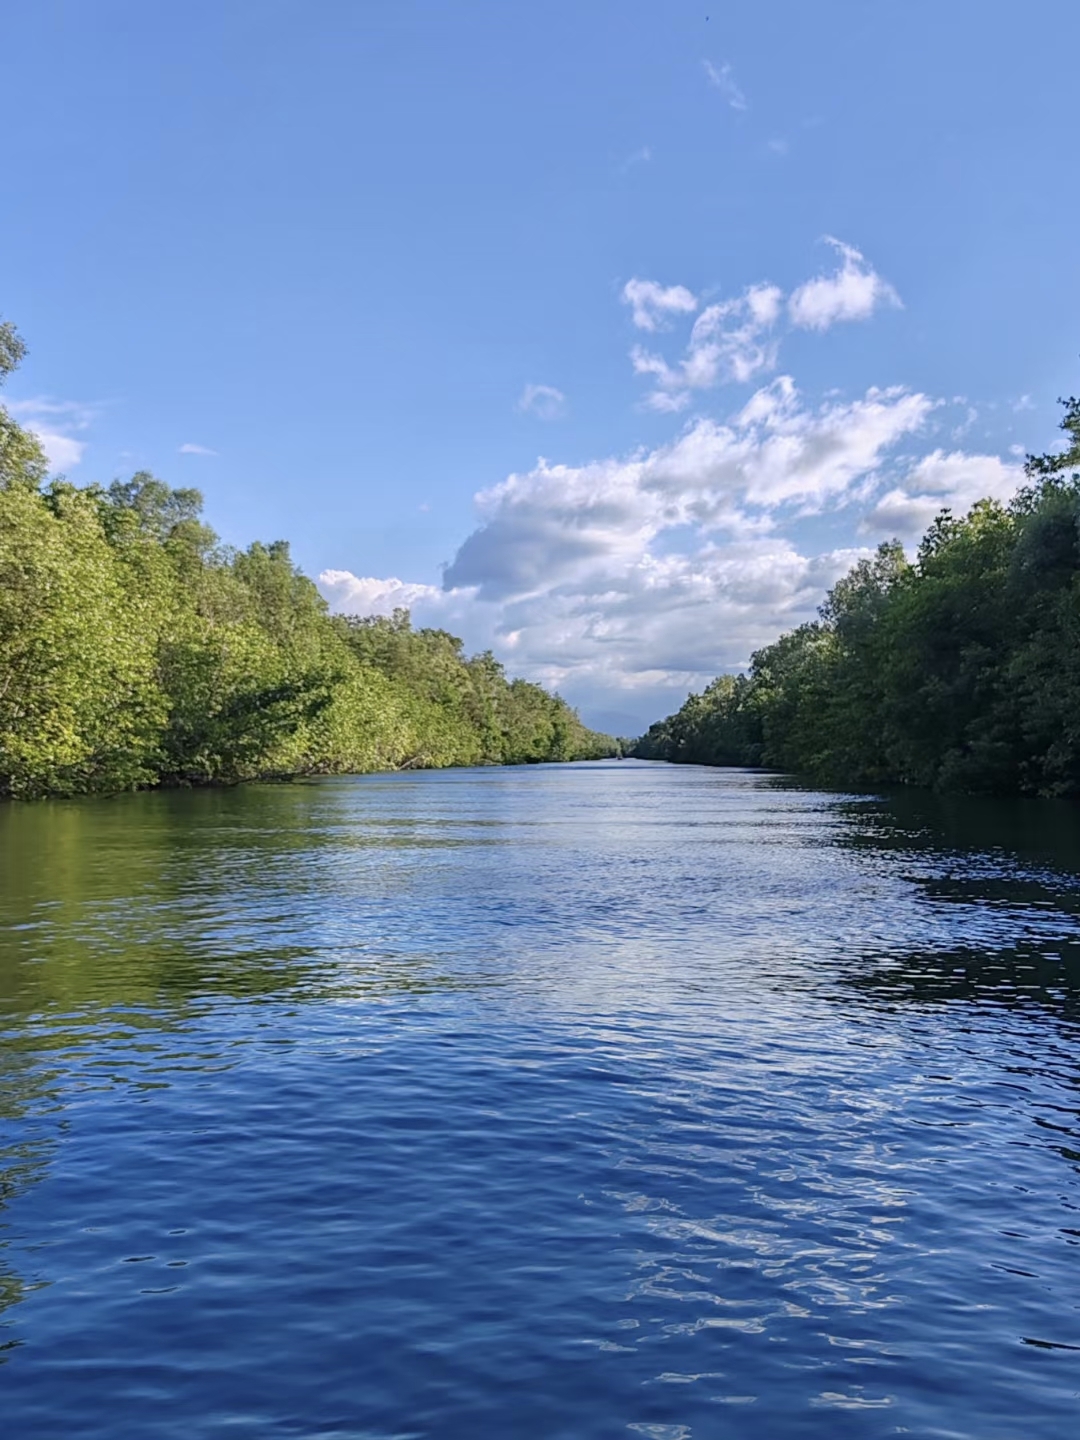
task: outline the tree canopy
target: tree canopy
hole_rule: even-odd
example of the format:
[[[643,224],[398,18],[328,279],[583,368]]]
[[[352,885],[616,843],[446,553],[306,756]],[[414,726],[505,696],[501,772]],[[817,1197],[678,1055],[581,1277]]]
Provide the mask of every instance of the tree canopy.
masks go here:
[[[1080,795],[1080,399],[1064,401],[1065,448],[1058,453],[1028,457],[1027,484],[1008,505],[982,499],[963,518],[941,511],[910,562],[897,540],[883,545],[834,586],[813,623],[801,626],[753,655],[747,675],[721,677],[638,740],[635,751],[641,757],[698,763],[763,765],[842,784],[902,783],[958,791],[1063,796]]]
[[[312,581],[295,568],[286,542],[256,543],[241,552],[224,546],[201,518],[202,497],[196,489],[174,489],[146,471],[104,487],[51,479],[39,442],[0,405],[0,798],[103,793],[145,786],[230,783],[244,779],[397,768],[578,759],[613,753],[613,741],[587,730],[567,703],[530,682],[509,679],[491,653],[466,658],[461,641],[441,630],[413,629],[407,613],[360,619],[332,616]],[[11,323],[0,324],[0,382],[18,364],[26,350]]]

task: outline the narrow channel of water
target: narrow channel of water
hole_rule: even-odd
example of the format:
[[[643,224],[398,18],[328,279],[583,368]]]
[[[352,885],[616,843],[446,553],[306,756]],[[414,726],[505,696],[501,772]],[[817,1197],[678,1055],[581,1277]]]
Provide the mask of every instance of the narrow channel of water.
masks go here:
[[[969,1437],[973,1440],[1063,1440],[1077,1423],[1080,1361],[1080,811],[1068,805],[855,797],[807,790],[764,774],[620,763],[375,777],[0,808],[0,1413],[11,1440],[278,1440],[476,1440],[711,1440],[715,1437]]]

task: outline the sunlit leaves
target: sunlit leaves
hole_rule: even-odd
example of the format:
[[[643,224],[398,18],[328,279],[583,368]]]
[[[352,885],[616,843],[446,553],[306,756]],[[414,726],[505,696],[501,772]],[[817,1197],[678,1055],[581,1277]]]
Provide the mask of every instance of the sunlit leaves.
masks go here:
[[[719,680],[639,741],[639,753],[665,759],[768,765],[807,773],[837,783],[907,783],[947,790],[1075,796],[1080,786],[1080,402],[1069,400],[1062,426],[1070,440],[1065,451],[1028,460],[1029,486],[1007,507],[982,499],[962,518],[943,511],[929,528],[911,565],[898,544],[884,545],[833,587],[816,624],[801,627],[755,654],[748,678]]]

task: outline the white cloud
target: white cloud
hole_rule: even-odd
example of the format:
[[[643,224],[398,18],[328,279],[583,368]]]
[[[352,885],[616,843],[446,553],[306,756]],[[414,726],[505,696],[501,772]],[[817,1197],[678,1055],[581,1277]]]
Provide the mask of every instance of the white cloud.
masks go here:
[[[327,569],[320,573],[319,582],[324,594],[334,609],[342,613],[361,615],[389,615],[397,608],[410,608],[425,601],[439,601],[442,593],[439,588],[424,584],[404,582],[396,578],[381,579],[372,577],[358,577],[350,572],[336,569]]]
[[[187,455],[191,455],[212,457],[219,455],[216,450],[191,442],[183,443],[179,448],[178,453]]]
[[[695,315],[682,356],[674,362],[640,344],[630,352],[635,371],[653,385],[646,404],[677,413],[697,394],[725,382],[759,380],[759,387],[727,421],[697,417],[664,445],[577,465],[541,461],[476,495],[479,522],[445,568],[442,587],[325,571],[319,581],[335,609],[381,614],[406,605],[420,624],[444,625],[462,635],[471,648],[493,648],[513,670],[560,690],[586,713],[635,714],[643,726],[721,670],[744,666],[753,650],[814,615],[826,591],[867,550],[848,542],[817,548],[806,540],[805,518],[829,512],[831,526],[868,541],[918,535],[944,504],[961,513],[982,495],[1006,498],[1022,479],[1022,467],[995,456],[937,449],[917,460],[896,458],[897,447],[919,434],[940,402],[903,388],[871,389],[853,400],[831,391],[819,405],[808,405],[787,375],[760,385],[760,377],[775,367],[784,323],[822,331],[840,320],[865,318],[882,304],[900,304],[893,290],[852,247],[833,241],[841,257],[838,272],[809,281],[788,297],[771,283],[748,286],[738,297],[703,305],[688,288],[634,278],[621,293],[638,329],[656,334],[679,316]],[[552,387],[526,386],[519,408],[564,400]]]
[[[804,514],[841,509],[851,516],[851,529],[882,486],[881,475],[898,443],[918,432],[935,405],[927,396],[899,390],[871,390],[854,400],[834,399],[809,407],[786,376],[760,389],[725,423],[699,418],[664,446],[575,466],[543,462],[476,495],[479,522],[446,569],[442,588],[327,571],[319,579],[334,607],[359,613],[387,613],[399,604],[411,608],[418,623],[447,625],[474,647],[492,646],[514,671],[554,686],[586,709],[632,708],[644,722],[724,668],[743,665],[753,649],[813,615],[825,591],[864,550],[840,545],[818,553],[786,532]],[[919,471],[923,486],[947,483],[941,465],[954,466],[955,456]]]
[[[51,471],[64,473],[80,463],[86,448],[86,443],[69,436],[41,426],[28,426],[36,436],[45,452]]]
[[[498,601],[550,591],[553,586],[590,586],[640,561],[660,534],[687,525],[708,537],[719,531],[744,538],[772,529],[780,511],[811,513],[849,497],[859,483],[877,472],[891,446],[920,428],[933,405],[926,396],[898,390],[871,390],[861,399],[807,408],[788,376],[760,390],[725,425],[709,419],[697,420],[672,441],[649,451],[572,466],[541,462],[530,472],[515,475],[475,497],[482,523],[462,545],[445,575],[444,588],[475,587],[481,596]]]
[[[774,367],[785,323],[820,331],[841,320],[865,318],[882,304],[900,304],[893,290],[854,248],[832,240],[840,256],[839,270],[798,287],[789,298],[771,284],[750,285],[737,297],[703,305],[690,289],[634,278],[621,292],[637,329],[656,335],[680,316],[694,316],[683,354],[674,362],[640,344],[630,352],[635,371],[652,382],[646,403],[658,410],[682,411],[696,394],[728,381],[758,381],[759,388],[725,421],[699,416],[661,446],[575,465],[543,461],[477,494],[478,523],[445,568],[442,586],[324,571],[319,582],[334,608],[354,613],[388,613],[401,605],[412,609],[416,623],[447,626],[474,648],[492,648],[513,671],[559,689],[586,714],[635,714],[642,727],[720,671],[744,666],[753,650],[814,615],[827,589],[868,549],[851,542],[918,535],[944,504],[963,512],[981,495],[1008,496],[1022,478],[1022,467],[995,456],[937,449],[919,459],[898,458],[897,448],[920,434],[941,402],[903,388],[871,389],[852,400],[833,390],[818,405],[808,405],[787,375],[762,385],[760,378]],[[840,543],[811,545],[805,519],[827,513]],[[551,386],[527,386],[518,404],[525,409],[564,400]]]
[[[785,309],[787,322],[796,327],[821,331],[842,320],[866,319],[883,304],[901,305],[895,290],[873,270],[859,251],[840,241],[826,237],[841,257],[840,267],[833,275],[816,277],[800,286],[788,297],[772,283],[750,284],[739,297],[709,304],[696,316],[683,357],[675,362],[639,344],[629,352],[635,374],[650,377],[654,386],[643,401],[650,410],[677,413],[689,407],[695,391],[705,391],[726,383],[745,383],[776,367]],[[622,300],[634,308],[634,323],[641,329],[653,332],[666,328],[670,316],[695,311],[699,301],[683,286],[660,287],[656,282],[634,279],[624,287]]]
[[[833,275],[817,277],[797,288],[789,298],[788,309],[792,323],[801,328],[825,330],[836,322],[867,319],[881,305],[902,306],[895,290],[868,264],[860,251],[832,237],[825,237],[826,241],[836,249],[841,258],[841,266]]]
[[[548,586],[526,595],[486,602],[472,586],[448,591],[429,586],[358,578],[341,571],[324,571],[319,583],[334,609],[349,614],[388,614],[398,605],[410,608],[415,624],[445,627],[463,636],[470,650],[492,648],[512,671],[559,691],[589,714],[616,705],[640,729],[723,669],[744,666],[753,650],[773,640],[780,631],[812,618],[825,590],[869,549],[839,549],[816,555],[804,555],[792,541],[778,536],[747,536],[722,544],[702,544],[691,553],[655,555],[647,550],[585,584]]]
[[[528,413],[544,420],[554,420],[562,417],[566,411],[566,395],[553,386],[529,383],[525,385],[515,407],[521,413]]]
[[[959,452],[946,453],[939,449],[924,457],[911,468],[900,485],[892,488],[879,498],[862,520],[861,530],[889,534],[908,541],[921,535],[940,510],[947,507],[957,515],[965,514],[977,500],[985,497],[1007,500],[1023,481],[1023,465],[1006,463],[997,456]]]
[[[654,281],[635,277],[626,283],[621,294],[622,303],[632,306],[632,321],[637,328],[650,332],[664,328],[667,316],[692,313],[697,307],[697,300],[691,291],[680,285],[665,287]]]
[[[775,367],[779,342],[770,334],[781,312],[783,293],[776,287],[765,283],[748,287],[740,297],[710,305],[695,319],[685,357],[673,367],[661,357],[637,345],[630,354],[635,373],[654,376],[655,387],[644,402],[651,408],[663,411],[679,411],[686,407],[694,390],[708,389],[727,381],[746,382],[761,372]]]
[[[719,90],[732,109],[743,112],[749,108],[744,94],[734,79],[731,65],[727,62],[718,68],[706,58],[702,63],[709,82]]]
[[[60,401],[47,397],[38,397],[22,400],[7,400],[6,407],[12,416],[34,434],[42,445],[53,471],[64,472],[79,465],[88,443],[78,437],[88,430],[97,412],[95,407],[80,402]]]

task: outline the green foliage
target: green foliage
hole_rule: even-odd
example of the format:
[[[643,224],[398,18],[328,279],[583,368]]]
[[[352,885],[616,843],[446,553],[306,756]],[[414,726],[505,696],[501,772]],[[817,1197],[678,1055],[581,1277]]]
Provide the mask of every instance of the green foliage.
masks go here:
[[[842,784],[902,783],[955,791],[1080,796],[1080,400],[1069,399],[1062,424],[1070,442],[1061,453],[1028,458],[1028,484],[1008,506],[980,500],[963,519],[942,511],[923,539],[912,565],[897,541],[881,546],[875,556],[861,562],[831,590],[816,623],[802,626],[754,655],[747,677],[721,677],[637,742],[635,753],[646,758],[714,764],[767,765]]]
[[[125,568],[117,563],[102,528],[95,496],[57,481],[45,494],[20,483],[0,489],[0,793],[27,795],[123,788],[148,782],[154,731],[162,716],[162,698],[154,682],[154,637],[130,625]]]
[[[611,754],[615,743],[586,729],[566,703],[535,685],[508,678],[490,653],[465,658],[461,641],[441,630],[413,630],[407,612],[361,620],[332,617],[313,583],[296,569],[284,541],[230,552],[201,520],[202,496],[194,489],[173,489],[145,471],[105,489],[46,480],[46,461],[36,440],[0,407],[0,797],[110,792],[159,784],[200,785],[255,778],[413,767],[577,759]],[[0,324],[0,381],[25,352],[15,330]]]
[[[46,479],[47,461],[37,438],[16,424],[4,406],[0,405],[0,487],[21,484],[37,487]],[[0,322],[0,387],[25,356],[27,348],[11,322]]]
[[[440,629],[412,630],[407,610],[398,610],[392,616],[340,619],[339,625],[352,654],[361,666],[378,671],[397,684],[409,698],[407,709],[408,754],[399,764],[423,766],[488,763],[510,764],[598,757],[614,753],[614,742],[586,729],[566,703],[536,685],[520,679],[508,681],[501,665],[489,652],[465,659],[461,640]]]
[[[7,375],[17,368],[27,353],[25,343],[10,321],[0,321],[0,385],[6,379]]]

